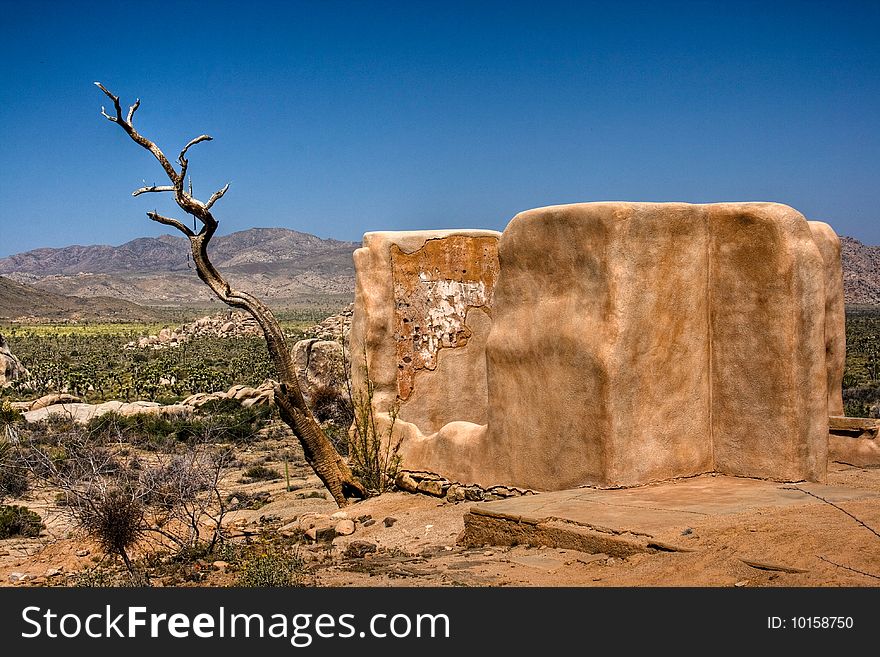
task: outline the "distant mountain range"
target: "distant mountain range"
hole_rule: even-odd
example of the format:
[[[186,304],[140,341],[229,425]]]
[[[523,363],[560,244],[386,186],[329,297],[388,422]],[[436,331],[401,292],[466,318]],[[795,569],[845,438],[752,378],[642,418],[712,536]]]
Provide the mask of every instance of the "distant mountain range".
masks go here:
[[[880,305],[880,246],[866,245],[853,238],[841,236],[841,252],[844,283],[844,295],[847,304],[872,305]]]
[[[139,238],[116,247],[103,245],[38,249],[0,259],[0,297],[0,319],[32,314],[48,317],[68,316],[148,319],[156,316],[156,307],[175,307],[208,304],[214,297],[192,270],[187,239],[165,235],[157,238]],[[353,251],[360,244],[316,237],[310,234],[279,228],[255,228],[214,238],[209,250],[214,263],[234,285],[281,307],[303,298],[351,296],[354,289]],[[870,246],[843,235],[841,239],[845,297],[847,304],[880,305],[880,246]]]
[[[196,276],[189,255],[189,243],[185,238],[166,235],[156,238],[139,238],[118,246],[97,245],[38,249],[0,259],[0,274],[13,281],[59,295],[91,298],[102,296],[153,306],[175,306],[205,303],[213,299],[212,293]],[[270,301],[291,301],[305,296],[340,295],[353,294],[354,276],[352,253],[360,244],[317,237],[313,235],[281,228],[256,228],[213,238],[209,250],[212,261],[228,278],[233,285]]]

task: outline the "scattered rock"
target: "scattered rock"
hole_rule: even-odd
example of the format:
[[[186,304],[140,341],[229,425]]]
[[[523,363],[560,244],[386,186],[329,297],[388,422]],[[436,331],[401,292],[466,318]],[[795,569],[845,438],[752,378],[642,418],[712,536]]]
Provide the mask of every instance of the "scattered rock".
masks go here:
[[[472,486],[464,489],[465,500],[470,501],[482,501],[484,497],[482,489],[476,486]]]
[[[583,564],[589,564],[595,562],[603,561],[608,559],[609,555],[602,553],[595,553],[591,554],[580,554],[575,557],[575,561],[579,562]]]
[[[330,518],[339,520],[340,519],[344,519],[348,518],[348,513],[345,511],[338,511],[330,515]]]
[[[377,523],[376,522],[373,518],[368,518],[368,519],[362,522],[362,526],[365,527],[369,527]]]
[[[691,535],[693,533],[693,529],[689,527],[686,527],[681,533],[682,537],[683,536]]]
[[[400,472],[396,478],[395,484],[398,488],[405,491],[414,493],[418,491],[418,482],[407,472]]]
[[[220,560],[216,560],[211,565],[212,569],[216,571],[225,572],[229,566],[228,562]]]
[[[441,482],[436,480],[424,480],[418,484],[417,491],[420,492],[437,497],[441,497],[446,493]]]
[[[355,525],[353,521],[346,518],[342,518],[335,526],[335,531],[336,535],[341,536],[347,536],[353,534],[355,531]]]
[[[324,492],[315,490],[304,492],[298,492],[294,494],[294,499],[326,499],[326,496]]]
[[[318,542],[330,542],[337,536],[334,526],[323,526],[321,527],[312,527],[305,531],[305,535],[312,540]]]
[[[300,529],[304,531],[317,527],[325,527],[331,525],[331,521],[329,516],[323,514],[313,513],[306,513],[299,517],[298,521]]]
[[[50,568],[46,570],[45,575],[46,578],[56,577],[61,575],[63,571],[63,566],[59,568]]]
[[[448,488],[447,493],[447,501],[455,503],[460,502],[465,500],[463,488],[461,486],[453,484]]]
[[[85,557],[89,555],[90,554],[90,550],[86,549],[82,549],[75,552],[75,556],[80,557]]]
[[[362,558],[369,553],[375,553],[377,550],[377,546],[374,542],[359,540],[352,540],[345,549],[344,555],[349,558]]]
[[[393,526],[397,521],[396,517],[389,516],[385,518],[384,517],[383,523],[386,528],[389,528]]]
[[[353,311],[353,304],[350,304],[347,308],[335,315],[328,317],[318,324],[309,328],[304,331],[305,335],[318,340],[332,340],[340,342],[347,342],[348,336],[350,330]]]
[[[8,577],[10,582],[15,582],[26,581],[29,577],[29,575],[23,573],[15,572],[11,572]]]
[[[437,497],[446,497],[447,501],[454,503],[465,501],[487,501],[534,494],[533,490],[507,486],[497,485],[484,489],[474,484],[467,485],[456,482],[452,482],[434,473],[421,471],[402,471],[396,476],[395,483],[398,489],[409,492],[426,494]]]
[[[288,534],[292,534],[302,530],[301,529],[299,524],[300,523],[296,520],[283,525],[278,530],[279,533]]]

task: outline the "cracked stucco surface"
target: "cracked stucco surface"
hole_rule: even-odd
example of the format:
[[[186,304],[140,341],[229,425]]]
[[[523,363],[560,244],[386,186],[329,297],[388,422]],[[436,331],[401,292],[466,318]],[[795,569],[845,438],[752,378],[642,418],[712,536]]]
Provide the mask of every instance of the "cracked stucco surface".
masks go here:
[[[488,308],[498,274],[497,239],[490,237],[453,236],[430,240],[420,249],[411,253],[404,252],[395,244],[391,249],[394,304],[394,331],[398,368],[398,396],[401,401],[407,401],[413,393],[416,374],[421,370],[436,370],[440,350],[465,346],[473,334],[465,322],[469,308]]]

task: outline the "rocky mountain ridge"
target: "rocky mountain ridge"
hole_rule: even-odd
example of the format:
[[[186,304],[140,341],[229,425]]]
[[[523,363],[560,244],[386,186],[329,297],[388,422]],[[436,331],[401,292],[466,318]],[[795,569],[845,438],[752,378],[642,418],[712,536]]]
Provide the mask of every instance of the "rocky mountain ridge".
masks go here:
[[[41,248],[0,258],[0,275],[19,274],[32,274],[40,276],[76,275],[81,273],[160,272],[182,271],[189,268],[189,244],[186,238],[168,235],[152,238],[137,238],[119,246],[99,245],[76,245],[58,248]],[[216,237],[211,241],[210,254],[215,266],[225,268],[246,265],[286,262],[315,257],[319,254],[335,254],[340,251],[349,252],[358,247],[357,243],[322,238],[309,234],[282,228],[253,228]]]
[[[165,235],[155,238],[139,238],[118,246],[101,245],[38,249],[0,259],[0,275],[18,283],[32,286],[49,293],[77,297],[106,296],[145,305],[173,306],[212,301],[213,295],[196,276],[189,254],[189,246],[186,238]],[[233,285],[267,300],[293,299],[311,295],[350,295],[355,287],[352,254],[358,243],[321,238],[309,234],[282,228],[255,228],[214,238],[209,251],[213,262],[229,279]]]
[[[844,296],[847,304],[868,305],[880,305],[880,246],[866,245],[853,238],[841,236],[841,251],[844,286]]]

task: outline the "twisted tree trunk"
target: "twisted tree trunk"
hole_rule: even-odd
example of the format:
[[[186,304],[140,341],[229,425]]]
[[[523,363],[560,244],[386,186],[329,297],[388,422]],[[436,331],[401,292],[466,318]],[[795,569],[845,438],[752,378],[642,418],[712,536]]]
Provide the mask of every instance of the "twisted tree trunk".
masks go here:
[[[133,126],[133,117],[140,104],[138,99],[130,107],[124,119],[119,99],[100,83],[96,84],[114,103],[115,116],[107,113],[102,106],[101,114],[108,120],[119,125],[135,142],[152,153],[159,162],[172,185],[143,187],[133,192],[133,197],[145,193],[171,192],[178,206],[201,222],[202,228],[197,233],[178,220],[163,216],[154,211],[146,214],[153,221],[176,228],[189,238],[193,260],[198,276],[227,305],[244,310],[256,320],[263,332],[270,357],[276,370],[279,382],[275,389],[275,399],[282,419],[292,430],[301,443],[306,459],[340,507],[345,506],[351,497],[367,497],[363,484],[355,478],[347,464],[324,433],[308,407],[298,383],[295,366],[284,333],[271,311],[257,298],[247,293],[233,289],[212,264],[207,253],[207,247],[219,224],[211,213],[211,206],[228,191],[228,184],[213,194],[206,203],[193,197],[191,186],[188,192],[184,187],[188,164],[186,153],[193,145],[213,139],[207,135],[201,135],[184,146],[178,157],[179,172],[156,144],[138,133]]]

